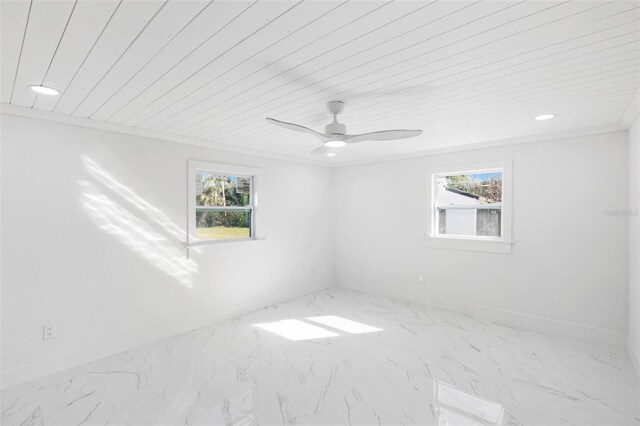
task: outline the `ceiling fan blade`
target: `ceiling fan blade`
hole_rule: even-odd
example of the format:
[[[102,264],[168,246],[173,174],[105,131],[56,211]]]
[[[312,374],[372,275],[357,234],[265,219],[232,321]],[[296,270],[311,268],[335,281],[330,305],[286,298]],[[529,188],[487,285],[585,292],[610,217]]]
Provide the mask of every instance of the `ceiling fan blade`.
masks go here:
[[[314,155],[312,156],[324,154],[330,150],[330,148],[324,145],[311,151],[310,155]]]
[[[312,134],[318,137],[322,140],[326,140],[326,136],[322,134],[304,126],[299,125],[291,123],[285,122],[271,118],[266,118],[267,121],[271,123],[282,127],[290,130],[307,133]]]
[[[420,135],[424,132],[421,130],[388,130],[386,131],[380,131],[361,134],[355,135],[346,135],[345,140],[349,143],[356,143],[366,141],[373,141],[394,140],[415,137]]]

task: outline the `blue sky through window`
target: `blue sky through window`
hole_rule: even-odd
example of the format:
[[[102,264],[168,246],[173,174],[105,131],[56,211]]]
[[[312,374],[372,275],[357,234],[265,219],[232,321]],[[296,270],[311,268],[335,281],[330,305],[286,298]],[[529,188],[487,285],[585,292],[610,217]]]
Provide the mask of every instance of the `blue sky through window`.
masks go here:
[[[478,179],[482,181],[488,180],[494,177],[500,179],[501,181],[502,177],[502,172],[487,172],[485,173],[479,173],[469,174],[468,176],[472,179]]]
[[[234,182],[237,180],[237,176],[231,175],[222,175],[218,173],[215,173],[203,171],[198,171],[197,174],[203,178],[205,178],[211,176],[226,176],[231,180],[229,181]]]

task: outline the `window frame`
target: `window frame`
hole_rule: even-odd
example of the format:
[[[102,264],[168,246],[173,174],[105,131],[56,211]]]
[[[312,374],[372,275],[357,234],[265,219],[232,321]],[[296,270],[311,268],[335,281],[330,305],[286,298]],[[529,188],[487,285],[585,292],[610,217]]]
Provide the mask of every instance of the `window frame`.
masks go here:
[[[188,179],[187,192],[188,196],[187,241],[187,246],[228,243],[243,241],[250,241],[260,239],[257,237],[258,223],[258,185],[261,169],[253,167],[241,166],[228,164],[188,160]],[[250,211],[251,218],[250,233],[249,237],[219,239],[201,239],[196,236],[196,214],[198,210],[198,206],[196,206],[196,176],[198,172],[204,172],[224,176],[238,176],[251,178],[250,204],[247,206],[235,206],[215,207],[205,208],[205,210],[216,211]]]
[[[452,249],[476,251],[483,251],[507,254],[511,252],[512,238],[512,160],[453,165],[444,167],[427,169],[427,200],[429,204],[427,210],[427,229],[426,236],[429,246],[436,248]],[[438,177],[445,175],[456,175],[487,172],[490,171],[502,171],[502,202],[500,207],[501,213],[501,237],[455,235],[439,234],[439,224],[437,182]],[[473,208],[471,207],[459,207],[463,208]]]

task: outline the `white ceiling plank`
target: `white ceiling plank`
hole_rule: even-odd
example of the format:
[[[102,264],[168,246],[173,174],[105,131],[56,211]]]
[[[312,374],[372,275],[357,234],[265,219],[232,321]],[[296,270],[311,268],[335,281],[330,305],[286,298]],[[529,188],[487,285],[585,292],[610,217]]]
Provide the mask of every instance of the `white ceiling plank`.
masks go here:
[[[477,99],[487,103],[495,96],[500,97],[498,104],[502,104],[502,99],[510,99],[516,97],[527,98],[546,89],[553,89],[565,87],[576,84],[584,90],[592,87],[595,81],[608,79],[619,85],[619,74],[609,75],[607,71],[633,66],[638,51],[637,47],[625,51],[624,55],[615,55],[600,61],[596,60],[581,61],[574,64],[557,61],[555,69],[545,69],[541,72],[534,69],[526,71],[536,78],[527,79],[525,85],[521,79],[515,78],[502,80],[498,86],[489,84],[484,92],[474,96],[465,96],[466,89],[462,88],[453,91],[443,90],[431,93],[423,98],[404,102],[387,102],[384,109],[376,108],[373,113],[370,109],[361,109],[356,105],[349,104],[347,110],[352,114],[346,117],[342,121],[353,120],[361,125],[378,123],[388,117],[406,120],[410,118],[414,110],[421,114],[428,114],[433,111],[451,110],[458,111]],[[242,129],[242,134],[248,137],[257,137],[264,132],[260,130],[254,131]],[[219,138],[233,135],[238,130],[232,129],[227,132],[216,130],[216,134]],[[367,120],[358,120],[359,110],[366,116]],[[267,125],[260,129],[273,129],[274,133],[278,129]],[[195,133],[196,137],[207,137],[207,133]],[[328,122],[329,115],[325,112],[323,124]],[[256,121],[264,121],[263,117],[255,117]],[[627,78],[632,78],[633,74],[629,74]],[[284,121],[292,121],[287,117]],[[618,62],[611,63],[612,59]]]
[[[122,86],[112,93],[110,97],[96,111],[91,114],[90,118],[98,120],[108,120],[135,99],[138,95],[146,90],[167,73],[180,64],[180,62],[192,55],[198,55],[207,41],[216,35],[228,22],[236,17],[249,7],[253,3],[239,2],[225,2],[215,1],[208,6],[182,31],[169,41],[168,45],[164,48],[129,80]]]
[[[338,93],[342,99],[349,99],[354,89],[349,89],[340,93],[330,87],[328,89],[315,91],[310,93],[298,90],[294,94],[299,101],[292,99],[290,94],[285,97],[280,97],[274,96],[279,103],[291,105],[288,109],[293,110],[300,107],[303,102],[313,102],[324,103],[329,97],[334,98]],[[414,92],[417,88],[411,76],[404,71],[390,75],[396,81],[387,82],[388,84],[377,87],[375,92],[379,93],[399,83],[401,90],[409,85]],[[362,92],[362,87],[369,82],[356,78],[352,78],[343,83],[345,87],[359,87],[358,91]],[[222,128],[225,124],[225,120],[231,113],[226,111],[224,114],[212,115],[210,119],[214,119]],[[383,82],[385,78],[383,74],[378,74],[368,71],[364,76],[378,77],[374,82]],[[435,60],[433,62],[429,61],[427,69],[422,70],[424,76],[430,76]],[[272,101],[259,105],[263,110],[267,110]],[[233,122],[238,122],[239,118],[235,117],[231,118]],[[245,111],[256,110],[255,106],[250,109],[245,109]],[[395,66],[392,64],[386,67],[390,67]],[[451,73],[450,69],[445,72]]]
[[[211,0],[188,1],[172,0],[163,8],[118,63],[100,83],[90,92],[72,114],[83,117],[88,117],[94,112],[115,92],[121,87],[133,76],[160,53],[171,41],[177,35],[206,7],[211,4]]]
[[[272,78],[279,63],[286,59],[296,58],[300,55],[309,54],[327,49],[334,44],[338,33],[352,26],[359,20],[369,18],[369,14],[389,4],[382,2],[350,2],[340,8],[338,14],[332,13],[304,28],[301,34],[287,40],[277,46],[277,59],[270,59],[275,53],[267,54],[264,62],[259,58],[255,59],[261,63],[252,62],[245,64],[235,72],[226,74],[212,83],[216,89],[216,94],[230,89],[245,90],[255,84],[256,79],[261,80],[263,72]],[[245,74],[241,72],[247,70]]]
[[[208,100],[215,91],[228,90],[237,80],[239,75],[250,74],[268,66],[268,62],[273,55],[279,55],[284,51],[291,51],[305,48],[309,36],[316,36],[319,31],[328,32],[341,21],[336,18],[343,16],[349,5],[366,5],[362,3],[354,3],[326,1],[324,2],[305,2],[294,10],[280,18],[277,25],[271,26],[260,33],[260,37],[252,38],[234,50],[232,55],[226,55],[211,66],[205,68],[196,76],[188,81],[179,93],[180,97],[173,96],[164,101],[169,105],[137,125],[147,128],[152,128],[158,125],[166,126],[181,119],[175,113],[181,109],[191,108]],[[184,88],[188,90],[187,94],[183,94]]]
[[[40,85],[53,57],[59,42],[63,36],[68,21],[75,4],[74,0],[60,3],[42,0],[34,0],[31,11],[18,71],[13,89],[12,103],[17,105],[31,107],[36,95],[27,85]]]
[[[281,15],[299,3],[287,2],[263,3],[258,2],[253,5],[235,19],[231,21],[217,33],[215,37],[208,40],[201,50],[199,55],[193,55],[183,60],[173,69],[154,84],[151,88],[140,95],[130,104],[109,120],[127,124],[135,124],[149,105],[157,105],[158,101],[180,87],[183,82],[195,75],[204,68],[214,63],[232,49],[254,35]]]
[[[499,68],[522,61],[527,61],[547,55],[555,54],[560,49],[568,50],[563,43],[557,43],[558,37],[553,35],[554,31],[567,24],[563,21],[558,21],[556,26],[537,27],[534,32],[526,35],[530,39],[536,39],[535,44],[527,43],[523,35],[532,28],[523,28],[515,29],[508,26],[499,29],[504,34],[494,33],[488,42],[480,41],[467,45],[459,43],[444,49],[439,49],[428,56],[427,64],[415,61],[411,59],[376,72],[357,77],[359,84],[370,84],[384,81],[383,89],[388,90],[399,84],[392,80],[397,76],[403,80],[399,87],[392,90],[401,90],[403,86],[410,82],[412,88],[416,89],[415,83],[420,83],[428,76],[428,87],[448,85],[447,79],[458,73],[465,73],[475,69],[480,69],[489,74],[493,68]],[[590,33],[600,29],[592,27],[585,27],[585,31]],[[351,81],[347,80],[343,85],[347,85]],[[440,75],[443,78],[432,78]]]
[[[499,86],[490,87],[472,96],[464,97],[464,90],[448,93],[444,91],[432,94],[429,99],[418,100],[400,105],[390,104],[389,109],[393,111],[402,110],[410,111],[418,109],[421,114],[428,115],[435,111],[459,111],[467,105],[474,104],[478,99],[488,103],[495,97],[506,99],[517,97],[526,99],[542,91],[577,85],[586,91],[595,87],[597,82],[602,82],[621,85],[630,80],[635,80],[634,75],[624,72],[625,79],[620,81],[621,75],[597,74],[611,67],[615,70],[633,68],[634,57],[639,53],[636,48],[631,54],[617,55],[624,59],[614,65],[603,61],[590,61],[590,69],[574,67],[563,67],[553,74],[553,78],[549,78],[549,73],[534,80],[528,80],[525,85],[521,82],[511,83],[507,82]],[[373,121],[385,117],[385,110],[376,113],[367,115],[367,121]],[[402,118],[408,118],[406,114]]]
[[[25,33],[32,3],[30,0],[24,0],[20,1],[6,1],[0,2],[0,32],[1,70],[1,78],[0,82],[1,96],[2,103],[10,103],[17,71],[22,50]]]
[[[419,79],[420,75],[413,77],[402,73],[399,75],[392,75],[393,78],[390,84],[373,85],[373,93],[385,92],[394,85],[399,85],[398,90],[402,91],[408,84],[413,89],[417,89],[416,84],[425,84],[420,81],[412,81],[410,78]],[[283,98],[281,104],[287,106],[288,111],[295,111],[300,109],[315,102],[321,104],[325,102],[327,96],[335,96],[334,94],[328,95],[321,91],[317,96],[310,98],[300,95],[298,101],[287,102],[289,98]],[[429,87],[434,80],[433,75],[438,70],[447,76],[451,76],[455,74],[453,70],[443,67],[438,68],[434,66],[437,60],[427,62],[427,66],[422,68],[422,72],[429,82]],[[556,40],[554,28],[543,28],[548,33],[545,38],[543,34],[535,33],[535,39],[544,42],[547,40]],[[362,92],[367,82],[362,80],[354,80],[350,82],[349,86],[354,87],[358,87],[358,91]],[[216,126],[223,128],[225,124],[223,115],[215,118]],[[599,28],[595,25],[582,27],[582,31],[595,31]],[[374,78],[377,77],[376,83],[380,82],[384,80],[384,73],[378,74],[371,74]],[[498,45],[497,50],[501,56],[510,51],[499,47]],[[477,58],[484,62],[491,56],[484,52],[486,54]],[[369,99],[370,103],[380,102],[374,96]],[[266,113],[271,111],[268,105],[261,109]],[[273,114],[279,113],[285,115],[287,111],[281,111],[273,110]],[[613,24],[603,21],[597,25],[603,26]],[[341,94],[343,98],[349,99],[349,89],[346,94]],[[198,125],[202,129],[206,124],[205,120]],[[231,121],[236,124],[239,118],[234,117]],[[566,25],[566,23],[559,22],[556,26]],[[557,43],[558,48],[562,48],[561,44]],[[464,62],[470,60],[465,56]],[[606,34],[599,34],[600,37],[608,35]],[[544,30],[541,27],[538,31]],[[625,19],[629,22],[629,17]],[[522,57],[518,59],[526,59]]]
[[[493,28],[501,23],[508,23],[516,16],[525,16],[529,13],[535,13],[543,5],[548,8],[546,2],[535,3],[535,8],[521,3],[513,5],[505,9],[505,5],[491,12],[483,12],[487,19],[483,21],[471,8],[464,11],[469,14],[463,21],[471,20],[471,25],[457,25],[458,31],[453,33],[445,32],[438,26],[431,30],[441,38],[430,36],[423,42],[401,52],[400,60],[421,57],[421,61],[431,62],[422,52],[430,49],[425,47],[425,43],[435,49],[441,49],[437,43],[456,43],[479,32],[484,32],[488,28]],[[305,87],[294,88],[285,94],[274,93],[270,90],[265,91],[258,97],[253,98],[249,108],[245,107],[246,98],[223,100],[226,106],[225,110],[219,109],[219,104],[207,110],[208,119],[221,123],[227,118],[242,114],[259,108],[266,109],[271,104],[275,102],[288,105],[292,108],[296,108],[299,104],[306,101],[309,96],[314,96],[315,100],[323,99],[335,92],[331,86],[318,88],[317,81]],[[381,49],[377,49],[373,52],[374,58],[369,56],[347,55],[344,60],[348,65],[337,64],[333,69],[326,69],[315,72],[313,76],[337,76],[341,79],[351,82],[350,86],[354,88],[359,87],[362,83],[352,76],[358,73],[372,76],[374,72],[369,67],[387,68],[393,66],[398,55],[394,55]],[[447,27],[448,21],[438,21],[440,25]],[[260,104],[256,105],[257,100],[265,100]],[[405,81],[404,76],[400,76],[398,80]],[[554,14],[560,13],[554,9]]]
[[[610,79],[598,82],[593,78],[590,83],[593,87],[590,91],[585,91],[577,84],[565,84],[552,90],[540,91],[535,91],[529,96],[507,98],[501,97],[489,97],[472,102],[459,109],[445,108],[441,110],[435,109],[427,113],[412,113],[407,110],[405,115],[389,114],[389,118],[370,121],[365,117],[360,120],[356,120],[357,126],[355,133],[362,131],[374,131],[380,126],[386,126],[395,121],[402,120],[403,124],[408,122],[408,127],[432,122],[437,124],[436,129],[450,125],[466,126],[474,122],[498,118],[505,120],[511,118],[524,117],[528,120],[532,120],[537,115],[550,112],[562,115],[567,112],[563,107],[564,99],[581,97],[590,99],[595,106],[608,96],[612,96],[628,98],[628,88],[632,87],[638,83],[637,79],[621,85]],[[610,73],[611,76],[624,77],[638,70],[637,66],[632,69]],[[575,107],[575,103],[568,106]]]
[[[604,81],[599,84],[592,83],[593,89],[586,91],[575,85],[566,84],[552,91],[539,91],[527,97],[520,97],[480,100],[454,111],[448,110],[437,110],[427,114],[417,114],[407,116],[407,120],[415,119],[420,120],[435,119],[441,126],[453,122],[459,122],[468,118],[472,118],[477,120],[492,117],[499,113],[501,107],[510,107],[507,111],[516,111],[511,113],[501,113],[501,117],[508,117],[512,114],[517,115],[526,114],[530,119],[546,111],[559,114],[565,111],[558,111],[559,105],[563,104],[570,95],[574,100],[581,96],[593,98],[596,103],[608,96],[616,96],[629,97],[629,88],[637,84],[638,80],[630,81],[625,85],[621,85],[613,80]],[[611,72],[610,75],[616,77],[624,77],[637,72],[640,67],[634,66],[624,70]]]
[[[226,102],[242,94],[252,92],[257,88],[263,89],[267,83],[275,88],[285,86],[289,80],[304,80],[304,76],[297,70],[309,63],[316,62],[318,58],[327,58],[323,60],[335,61],[339,50],[347,48],[357,50],[357,44],[362,43],[370,48],[374,46],[370,37],[380,37],[385,40],[392,36],[401,37],[414,21],[421,25],[428,23],[447,13],[452,13],[465,7],[464,4],[446,3],[444,7],[437,9],[432,8],[435,3],[415,4],[401,15],[393,16],[393,21],[385,20],[386,9],[374,10],[362,15],[356,19],[365,19],[372,26],[370,30],[362,34],[353,32],[352,23],[344,25],[340,20],[332,19],[332,23],[339,22],[342,26],[335,28],[330,26],[322,29],[324,35],[307,43],[306,48],[298,47],[285,53],[289,45],[281,46],[284,54],[278,52],[253,66],[254,70],[249,69],[250,73],[229,85],[225,85],[221,82],[215,86],[205,87],[206,98],[201,102],[196,102],[187,106],[175,104],[168,109],[174,116],[161,124],[163,130],[172,126],[185,127],[209,116],[208,110],[221,102]],[[350,4],[350,9],[359,8],[370,3],[359,2]],[[340,18],[348,16],[341,7]],[[298,40],[305,42],[304,34]],[[155,122],[151,122],[148,127],[153,127]],[[313,36],[316,32],[310,32],[308,36]],[[379,18],[379,24],[374,25]],[[289,67],[287,64],[296,64]],[[236,83],[242,82],[241,86]]]
[[[64,37],[61,41],[59,48],[52,61],[49,71],[44,79],[43,84],[57,89],[64,93],[69,84],[96,42],[98,38],[118,7],[119,0],[108,0],[92,1],[80,0],[77,5],[71,18]],[[38,96],[33,107],[42,110],[51,111],[58,101],[59,97],[43,96]]]
[[[376,53],[378,48],[391,39],[399,39],[416,27],[424,31],[432,26],[434,31],[446,27],[446,22],[455,17],[464,21],[473,20],[478,11],[474,8],[474,4],[456,3],[443,3],[443,7],[437,9],[414,2],[406,2],[406,10],[398,9],[391,17],[386,9],[367,18],[367,31],[359,33],[350,28],[346,28],[344,33],[349,38],[339,42],[338,46],[329,46],[318,52],[314,49],[301,53],[304,57],[288,58],[287,62],[294,64],[289,69],[274,76],[267,74],[253,90],[244,90],[239,93],[230,93],[223,98],[213,97],[202,106],[205,110],[189,119],[188,123],[200,120],[204,117],[214,118],[221,104],[228,105],[225,111],[234,110],[244,105],[247,99],[272,99],[277,90],[287,90],[291,93],[290,86],[294,83],[307,82],[337,63],[360,56],[367,58]],[[504,3],[492,1],[490,10],[482,12],[486,14],[506,7]],[[334,36],[338,38],[344,37],[343,32]],[[390,43],[392,51],[398,49]]]
[[[587,91],[601,82],[612,82],[618,84],[637,79],[629,69],[635,65],[631,59],[617,64],[603,63],[599,65],[597,62],[589,64],[589,68],[573,67],[564,67],[555,72],[548,72],[537,79],[530,80],[525,84],[515,81],[511,84],[488,86],[484,93],[472,96],[465,96],[465,89],[454,92],[443,91],[435,92],[421,100],[404,104],[391,102],[384,104],[385,108],[377,108],[376,110],[353,108],[349,105],[348,110],[352,112],[349,118],[344,118],[344,122],[359,126],[358,128],[351,127],[351,131],[363,130],[362,126],[372,125],[388,121],[403,120],[395,126],[410,127],[411,118],[414,114],[428,117],[432,114],[439,111],[447,111],[447,114],[454,115],[469,105],[479,101],[490,104],[497,98],[496,105],[503,105],[502,99],[520,98],[527,99],[536,94],[541,92],[575,86],[580,87],[583,91]],[[260,129],[254,133],[242,130],[242,134],[248,137],[257,137],[260,133]],[[233,135],[232,131],[225,133],[219,131],[218,136]],[[263,129],[268,131],[270,127],[274,132],[278,129],[268,126]],[[328,121],[329,116],[325,112],[324,123]]]
[[[122,56],[165,3],[158,0],[151,0],[147,1],[123,1],[115,12],[113,17],[99,39],[80,69],[61,96],[53,111],[70,115],[83,99],[86,94],[108,73],[111,68],[118,63]]]
[[[335,31],[328,33],[328,37],[323,37],[319,45],[309,44],[307,48],[296,51],[297,56],[306,58],[313,57],[324,54],[329,55],[336,49],[335,43],[346,43],[352,39],[356,39],[363,34],[377,29],[391,21],[397,17],[409,14],[418,9],[422,8],[425,5],[418,2],[407,2],[397,6],[389,11],[387,7],[382,7],[385,3],[373,4],[377,7],[372,11],[367,9],[366,19],[358,19],[358,26],[344,26]],[[319,53],[317,50],[321,45],[329,44],[324,53]],[[251,80],[244,80],[244,84],[249,84]],[[344,36],[349,37],[345,41]],[[308,59],[297,59],[303,61]],[[276,84],[278,80],[273,80]]]
[[[462,99],[467,99],[469,95],[461,96],[459,89],[468,90],[469,86],[481,84],[488,86],[489,93],[496,90],[495,83],[502,87],[507,86],[514,81],[518,85],[530,84],[527,80],[523,80],[528,75],[534,77],[549,70],[557,73],[558,65],[571,66],[574,58],[578,58],[583,67],[592,67],[594,59],[589,59],[586,63],[580,59],[583,55],[598,54],[608,57],[619,44],[625,46],[638,40],[639,34],[634,24],[626,28],[620,27],[591,36],[587,36],[568,44],[557,44],[551,49],[535,52],[536,56],[520,55],[519,62],[512,63],[501,61],[500,67],[494,67],[498,62],[491,63],[481,68],[482,72],[469,74],[467,70],[453,73],[445,69],[444,78],[450,79],[449,84],[440,86],[455,86],[445,90]],[[431,88],[424,97],[420,92],[416,90],[416,96],[405,96],[401,98],[392,98],[355,100],[348,104],[353,107],[347,111],[357,110],[382,100],[393,105],[395,100],[412,101],[411,108],[420,108],[419,103],[434,97],[433,86],[426,84]],[[299,120],[303,123],[311,124],[310,114],[304,115],[305,109],[300,107],[300,112],[283,116],[287,120]],[[428,74],[428,83],[434,79],[442,79],[436,71]],[[377,88],[374,84],[371,88],[373,94],[377,93]],[[634,57],[638,54],[633,50],[630,54]],[[251,128],[244,127],[244,131],[249,132]],[[369,90],[364,85],[360,90]],[[539,55],[547,51],[548,55]],[[580,66],[573,69],[580,70]],[[462,82],[467,83],[460,87]]]
[[[559,41],[556,32],[562,28],[540,28],[538,32],[531,34],[539,43],[535,45],[524,43],[515,36],[513,41],[518,43],[518,49],[509,49],[509,46],[498,44],[494,52],[485,52],[480,48],[476,49],[481,55],[474,58],[465,58],[462,62],[458,62],[453,66],[444,62],[435,61],[431,63],[439,62],[437,68],[423,68],[423,74],[417,74],[403,73],[404,82],[410,81],[420,85],[425,84],[431,88],[441,86],[450,86],[454,81],[457,85],[462,81],[481,78],[486,79],[489,75],[492,80],[500,79],[520,70],[526,70],[532,66],[539,67],[549,64],[553,64],[576,55],[582,55],[591,50],[598,50],[602,53],[606,53],[604,46],[612,47],[619,43],[625,43],[633,39],[638,40],[637,22],[627,19],[626,23],[620,22],[610,22],[602,28],[592,25],[583,27],[588,34]],[[354,103],[363,104],[375,102],[375,98],[371,97],[363,103],[356,99]],[[382,89],[391,90],[393,86],[385,84]],[[459,76],[467,74],[466,78],[460,80]],[[421,77],[427,77],[427,82],[423,83]],[[481,73],[471,73],[475,70],[481,70]],[[378,91],[381,87],[373,85]],[[401,86],[393,90],[402,90]],[[602,44],[608,40],[612,43]],[[380,74],[383,79],[385,74]]]

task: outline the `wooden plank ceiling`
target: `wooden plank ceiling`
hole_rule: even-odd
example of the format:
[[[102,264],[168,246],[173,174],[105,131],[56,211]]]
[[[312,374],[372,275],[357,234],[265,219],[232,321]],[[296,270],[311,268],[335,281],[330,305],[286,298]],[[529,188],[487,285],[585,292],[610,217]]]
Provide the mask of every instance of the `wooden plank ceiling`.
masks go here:
[[[338,163],[484,142],[619,123],[639,84],[639,50],[638,2],[623,1],[348,1],[262,1],[2,0],[1,95],[3,103],[169,133],[240,147],[305,158],[319,145],[318,139],[267,124],[267,116],[319,129],[331,120],[324,103],[333,99],[346,101],[346,110],[340,117],[351,133],[397,128],[424,129],[424,135],[413,140],[365,143],[344,148],[337,157],[319,159]],[[62,92],[57,96],[37,95],[27,87],[31,84],[50,86]],[[532,118],[543,113],[556,113],[556,119],[540,122]]]

